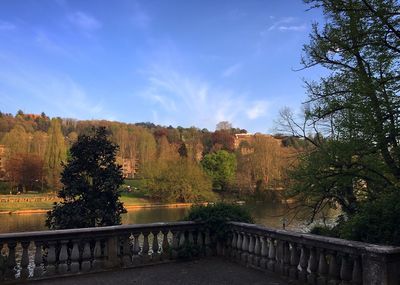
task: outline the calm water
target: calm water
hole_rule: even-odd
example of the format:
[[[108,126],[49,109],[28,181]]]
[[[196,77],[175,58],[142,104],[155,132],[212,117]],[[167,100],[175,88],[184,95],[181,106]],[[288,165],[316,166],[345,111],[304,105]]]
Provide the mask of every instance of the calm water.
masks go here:
[[[250,210],[255,219],[256,223],[275,228],[282,228],[283,219],[287,219],[287,228],[299,231],[305,231],[308,227],[304,215],[293,218],[293,216],[286,214],[286,207],[281,203],[270,201],[272,202],[252,203],[246,205]],[[141,209],[131,210],[122,216],[122,224],[134,224],[158,222],[178,221],[182,219],[190,208],[152,208],[150,209]],[[29,231],[46,230],[45,223],[46,214],[14,214],[10,215],[4,214],[0,216],[0,233]],[[330,216],[334,216],[336,213],[330,213]]]

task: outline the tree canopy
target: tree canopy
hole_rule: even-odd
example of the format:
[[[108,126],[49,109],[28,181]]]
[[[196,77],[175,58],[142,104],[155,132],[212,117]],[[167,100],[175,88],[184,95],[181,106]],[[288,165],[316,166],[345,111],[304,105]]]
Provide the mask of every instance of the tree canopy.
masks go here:
[[[120,224],[121,220],[120,215],[125,212],[122,202],[119,201],[119,193],[118,189],[123,182],[121,166],[117,165],[115,161],[118,147],[108,139],[108,131],[103,127],[93,129],[91,135],[81,135],[78,139],[72,146],[70,150],[70,156],[61,174],[61,181],[64,187],[59,191],[58,195],[63,201],[54,205],[53,210],[49,212],[46,223],[49,228],[56,229],[76,228],[102,226],[108,226]]]
[[[340,0],[336,1],[320,0],[305,0],[313,7],[321,7],[327,20],[322,26],[314,23],[310,38],[310,43],[304,46],[304,55],[302,62],[306,69],[317,65],[324,67],[329,74],[317,81],[306,82],[309,97],[305,105],[303,124],[297,122],[289,111],[284,112],[286,127],[290,128],[295,135],[301,135],[309,144],[308,150],[301,158],[300,166],[292,174],[294,181],[292,188],[293,194],[301,197],[317,212],[325,206],[338,203],[347,215],[352,215],[358,211],[360,204],[367,200],[373,200],[398,187],[400,181],[399,114],[400,100],[399,96],[400,62],[400,7],[397,1]]]

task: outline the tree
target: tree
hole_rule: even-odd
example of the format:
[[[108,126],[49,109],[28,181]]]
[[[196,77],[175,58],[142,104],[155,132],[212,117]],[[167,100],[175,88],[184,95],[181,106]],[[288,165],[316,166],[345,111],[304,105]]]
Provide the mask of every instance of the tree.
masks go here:
[[[62,169],[62,164],[66,159],[66,155],[67,153],[63,133],[62,135],[60,121],[57,119],[52,119],[50,127],[48,133],[48,139],[46,151],[45,156],[45,165],[47,172],[47,178],[48,186],[53,190],[57,190],[60,186],[60,173]]]
[[[237,166],[236,156],[235,155],[224,150],[220,150],[215,153],[207,154],[201,162],[204,169],[207,174],[212,178],[213,182],[213,187],[224,191],[227,187],[234,179]]]
[[[400,131],[399,121],[400,115],[399,79],[400,75],[399,65],[400,61],[400,4],[396,1],[339,0],[335,1],[321,0],[306,0],[313,7],[322,8],[327,21],[321,29],[315,23],[310,38],[310,43],[304,46],[304,55],[302,62],[306,68],[318,65],[328,69],[328,75],[315,82],[306,82],[309,96],[305,110],[304,123],[298,124],[289,113],[284,114],[287,124],[292,130],[297,130],[310,145],[307,152],[302,155],[299,168],[291,174],[294,179],[293,194],[302,196],[304,201],[311,205],[315,214],[326,205],[338,203],[348,216],[355,215],[363,202],[377,199],[383,193],[392,191],[400,186],[400,149],[399,145]],[[313,132],[313,136],[308,135],[307,128]]]
[[[217,131],[224,130],[228,130],[228,131],[232,129],[232,124],[230,122],[226,121],[222,121],[220,122],[216,125],[216,129]]]
[[[55,204],[52,211],[48,212],[46,224],[49,228],[54,229],[79,228],[86,227],[107,226],[116,225],[121,223],[121,219],[120,215],[126,211],[123,206],[123,203],[119,201],[119,194],[118,189],[123,182],[123,177],[121,167],[115,163],[118,146],[112,143],[108,138],[108,131],[103,127],[92,129],[93,135],[81,135],[78,139],[72,146],[70,150],[70,157],[61,174],[61,180],[63,187],[58,194],[59,198],[63,199],[62,202]]]
[[[192,202],[215,201],[215,196],[212,190],[212,184],[210,179],[197,164],[185,158],[182,158],[177,161],[173,161],[162,168],[159,174],[154,176],[147,185],[152,198],[162,201],[171,202]]]

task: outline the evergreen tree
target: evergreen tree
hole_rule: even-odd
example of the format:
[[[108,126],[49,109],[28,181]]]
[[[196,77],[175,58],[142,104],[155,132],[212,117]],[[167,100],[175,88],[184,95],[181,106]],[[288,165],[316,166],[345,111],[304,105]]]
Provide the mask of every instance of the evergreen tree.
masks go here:
[[[93,128],[93,135],[81,135],[78,139],[72,146],[70,150],[70,156],[67,163],[64,167],[61,177],[63,187],[58,195],[63,201],[54,205],[53,210],[48,213],[46,224],[50,229],[60,229],[89,227],[117,225],[121,223],[121,219],[120,215],[126,211],[123,206],[123,203],[119,201],[119,194],[118,189],[123,182],[122,168],[115,163],[118,146],[112,143],[108,138],[108,131],[103,127]]]

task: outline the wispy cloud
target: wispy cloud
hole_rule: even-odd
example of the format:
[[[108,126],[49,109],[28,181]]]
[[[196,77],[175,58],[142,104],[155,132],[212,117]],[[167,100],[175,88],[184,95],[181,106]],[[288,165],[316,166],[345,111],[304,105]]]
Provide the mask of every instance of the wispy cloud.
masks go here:
[[[138,2],[134,2],[133,4],[132,21],[135,26],[139,28],[147,28],[150,24],[152,20],[148,13],[143,8]]]
[[[144,97],[152,104],[157,105],[161,112],[156,112],[157,116],[157,123],[166,124],[171,124],[171,116],[176,121],[185,121],[187,125],[205,126],[212,129],[219,122],[225,120],[231,121],[235,125],[243,125],[243,121],[250,120],[261,117],[265,114],[268,105],[266,101],[256,101],[249,99],[248,94],[236,92],[232,90],[211,84],[211,83],[194,76],[192,76],[185,72],[181,72],[173,68],[153,64],[144,74],[147,78],[148,85],[144,90],[140,91],[137,95]]]
[[[274,20],[274,22],[270,25],[269,25],[267,29],[261,32],[262,36],[263,35],[267,32],[276,31],[292,31],[299,32],[304,31],[307,29],[307,25],[304,23],[299,23],[298,19],[294,17],[287,17],[281,18],[276,20],[274,16],[270,16],[270,20]]]
[[[2,21],[0,19],[0,31],[11,31],[16,29],[17,27],[16,25],[10,22]]]
[[[263,116],[267,114],[266,113],[268,106],[268,102],[266,101],[257,101],[252,104],[252,105],[246,112],[247,115],[249,119],[253,120]]]
[[[222,73],[222,77],[230,77],[236,73],[241,69],[242,65],[241,63],[238,63],[234,64],[225,69]]]
[[[85,32],[92,32],[102,27],[102,25],[100,21],[99,21],[94,17],[88,14],[81,11],[77,11],[68,15],[68,20],[76,27],[81,30]]]
[[[32,108],[40,106],[44,112],[50,110],[54,114],[65,117],[86,118],[86,119],[103,117],[112,117],[105,109],[101,100],[92,101],[83,87],[81,86],[68,75],[54,72],[49,72],[36,67],[29,67],[30,65],[15,58],[0,57],[0,66],[6,66],[7,68],[0,67],[0,91],[12,89],[15,96],[13,95],[14,105],[26,108]]]
[[[49,52],[60,55],[67,56],[71,56],[70,52],[64,46],[60,44],[47,33],[44,31],[37,31],[34,38],[37,45],[38,46],[43,49]]]

